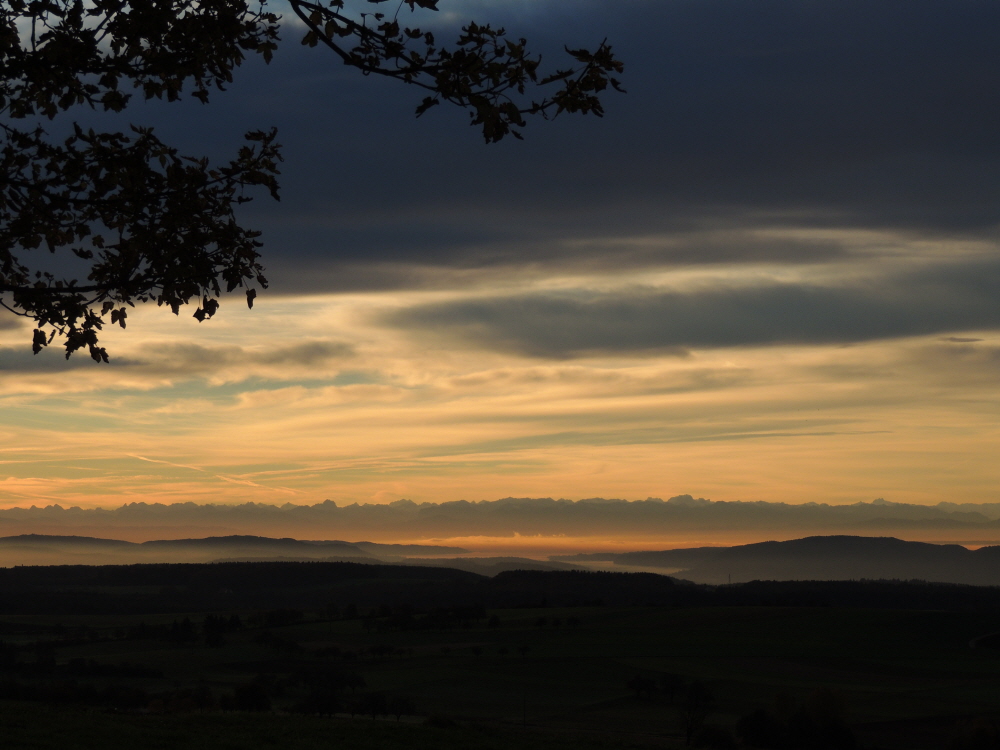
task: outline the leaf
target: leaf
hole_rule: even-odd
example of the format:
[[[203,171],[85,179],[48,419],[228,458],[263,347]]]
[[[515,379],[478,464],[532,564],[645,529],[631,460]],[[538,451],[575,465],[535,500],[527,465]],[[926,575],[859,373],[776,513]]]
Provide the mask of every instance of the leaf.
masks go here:
[[[416,109],[416,116],[419,117],[423,115],[429,109],[440,104],[439,98],[429,96],[424,98],[421,104]]]
[[[246,58],[256,54],[269,62],[279,42],[279,17],[240,0],[7,0],[0,1],[0,104],[5,116],[0,134],[0,223],[6,233],[0,250],[3,281],[16,312],[35,321],[32,348],[36,353],[60,336],[68,355],[85,349],[98,362],[108,359],[97,338],[105,322],[125,326],[126,308],[150,300],[175,312],[191,304],[199,322],[216,315],[221,289],[245,288],[250,310],[257,294],[248,284],[267,289],[259,261],[260,232],[241,225],[236,209],[264,189],[277,200],[280,151],[274,131],[256,131],[228,164],[186,155],[159,140],[152,128],[135,126],[118,133],[59,122],[53,131],[70,133],[62,139],[51,137],[34,120],[54,119],[77,107],[119,112],[131,105],[129,89],[137,89],[142,97],[172,102],[190,96],[207,104],[212,90],[224,90]],[[360,13],[389,0],[288,0],[307,28],[303,45],[332,49],[346,65],[423,88],[426,95],[415,110],[418,117],[445,101],[465,109],[488,143],[520,135],[528,114],[550,117],[564,111],[602,115],[599,93],[621,87],[612,74],[623,70],[605,41],[594,54],[582,49],[566,49],[576,59],[571,68],[545,76],[523,39],[507,39],[505,29],[471,22],[463,27],[452,49],[438,47],[433,34],[399,24],[396,13]],[[74,255],[75,264],[54,263],[54,268],[84,266],[79,279],[31,266],[26,252],[41,247],[60,256]],[[526,87],[538,82],[560,89],[537,101],[524,101]],[[437,12],[439,0],[392,0],[393,12],[401,5]],[[38,39],[18,36],[22,28],[40,28]]]
[[[33,338],[32,347],[33,353],[37,355],[47,344],[47,338],[42,330],[36,328],[33,332]]]

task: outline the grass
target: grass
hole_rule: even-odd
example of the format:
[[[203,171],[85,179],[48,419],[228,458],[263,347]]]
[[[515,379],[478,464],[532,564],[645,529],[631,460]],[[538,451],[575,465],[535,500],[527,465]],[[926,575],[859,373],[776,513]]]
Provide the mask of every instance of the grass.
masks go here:
[[[117,748],[152,750],[267,750],[271,748],[286,750],[328,750],[332,748],[355,750],[504,750],[515,747],[527,750],[592,750],[640,747],[649,744],[641,738],[588,737],[576,732],[571,734],[473,725],[446,728],[381,721],[329,719],[271,714],[200,714],[177,716],[153,716],[121,715],[73,710],[57,710],[29,704],[2,703],[0,707],[0,725],[4,746],[21,750],[48,750],[53,747],[80,750],[113,750]]]
[[[203,684],[219,696],[256,678],[269,684],[275,714],[119,715],[30,704],[3,704],[1,715],[7,747],[75,747],[294,748],[485,748],[670,746],[680,742],[678,707],[665,692],[637,698],[625,684],[636,674],[706,682],[716,697],[711,721],[731,728],[739,716],[769,704],[782,692],[800,700],[822,686],[832,688],[845,698],[853,725],[932,720],[950,728],[959,717],[992,713],[1000,703],[1000,652],[968,648],[972,637],[1000,630],[1000,614],[984,613],[816,608],[590,608],[497,611],[499,625],[437,630],[382,631],[364,628],[362,620],[308,621],[268,630],[299,650],[278,650],[255,641],[262,629],[248,629],[228,636],[225,646],[179,645],[153,640],[108,640],[56,648],[56,661],[83,658],[111,664],[130,662],[162,670],[164,677],[131,680],[151,693]],[[292,677],[305,665],[362,673],[368,690],[410,696],[420,715],[452,716],[462,726],[445,729],[403,723],[295,716],[281,713],[302,697],[306,688]],[[134,624],[136,619],[103,617],[93,619],[109,632]],[[377,656],[378,646],[390,647],[392,654]],[[35,617],[37,627],[54,624]],[[341,656],[321,655],[335,647]]]

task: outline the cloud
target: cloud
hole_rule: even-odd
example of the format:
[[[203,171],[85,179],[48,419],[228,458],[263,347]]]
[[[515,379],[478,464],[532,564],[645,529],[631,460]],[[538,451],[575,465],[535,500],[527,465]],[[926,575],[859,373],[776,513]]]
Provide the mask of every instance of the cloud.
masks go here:
[[[904,361],[905,365],[916,368],[936,382],[954,388],[962,387],[966,393],[973,394],[976,387],[985,388],[987,393],[991,393],[1000,377],[1000,347],[994,342],[989,344],[983,340],[961,337],[951,337],[943,343],[928,343],[908,351]]]
[[[353,347],[346,343],[321,340],[312,340],[284,346],[272,344],[257,348],[234,346],[204,346],[192,343],[171,343],[143,347],[137,356],[122,358],[117,365],[127,368],[151,369],[166,372],[188,373],[194,375],[224,370],[231,367],[274,366],[302,367],[309,368],[325,364],[332,360],[341,360],[353,356]]]
[[[111,366],[115,370],[153,375],[167,375],[197,377],[231,368],[278,367],[309,368],[352,357],[354,351],[351,345],[342,342],[323,340],[307,340],[295,344],[283,345],[271,343],[262,347],[210,346],[186,342],[170,342],[142,345],[131,354],[112,357]],[[29,343],[21,347],[0,348],[0,371],[15,373],[54,372],[98,366],[89,358],[78,353],[67,360],[58,350],[44,350],[37,355],[32,354]]]
[[[239,209],[240,220],[264,231],[263,257],[274,294],[467,287],[517,275],[700,265],[850,261],[858,249],[836,239],[778,236],[778,228],[903,230],[935,236],[994,237],[1000,196],[1000,101],[996,96],[1000,70],[993,31],[1000,23],[1000,4],[975,0],[910,0],[902,17],[896,5],[858,0],[777,0],[734,4],[729,1],[576,3],[537,0],[515,3],[441,2],[462,16],[500,23],[558,65],[564,43],[587,46],[608,37],[625,62],[628,94],[607,97],[605,118],[563,117],[529,126],[526,141],[485,146],[462,112],[443,106],[416,121],[411,114],[422,95],[410,86],[353,74],[324,49],[303,49],[293,29],[270,67],[251,60],[240,69],[228,91],[213,98],[209,118],[198,102],[145,103],[121,115],[79,113],[97,126],[123,130],[126,120],[155,125],[161,136],[187,153],[230,159],[246,129],[276,125],[283,145],[282,203],[258,200]]]
[[[859,284],[773,283],[737,286],[717,286],[686,292],[636,288],[602,292],[543,293],[488,297],[421,305],[390,313],[385,319],[390,325],[457,338],[481,347],[543,357],[570,357],[588,354],[634,352],[684,353],[687,349],[782,344],[838,344],[957,331],[1000,327],[1000,262],[981,262],[927,269],[898,276],[871,279]]]
[[[696,226],[728,221],[738,230],[765,226],[901,228],[940,233],[987,235],[994,230],[1000,189],[1000,105],[995,93],[1000,70],[993,31],[1000,22],[1000,5],[979,0],[911,0],[902,14],[896,4],[856,0],[778,0],[734,4],[726,1],[585,3],[585,10],[540,0],[527,12],[500,4],[454,5],[461,13],[505,25],[558,65],[564,43],[587,45],[608,37],[626,63],[627,95],[608,97],[605,119],[566,117],[528,127],[526,142],[485,147],[462,113],[444,106],[415,121],[411,115],[421,93],[398,83],[353,75],[322,49],[301,49],[292,34],[270,67],[248,62],[225,95],[214,97],[210,119],[194,104],[143,106],[168,138],[192,153],[229,154],[246,128],[278,125],[284,147],[283,203],[255,202],[241,210],[249,225],[264,229],[264,258],[276,292],[409,288],[461,281],[470,269],[574,267],[582,263],[611,265],[815,260],[842,254],[836,246],[733,242],[686,236]],[[636,240],[660,236],[678,239],[638,248]]]
[[[412,232],[413,227],[394,226],[392,217],[374,214],[363,223],[330,231],[322,254],[333,253],[337,259],[333,264],[320,258],[286,259],[270,274],[278,290],[304,292],[458,288],[523,277],[533,278],[560,273],[599,273],[632,269],[765,263],[803,265],[850,260],[873,250],[849,232],[829,233],[794,232],[780,226],[730,226],[744,221],[748,224],[785,221],[763,217],[741,218],[710,213],[671,220],[651,211],[634,215],[631,210],[586,217],[554,207],[543,216],[523,213],[515,224],[508,215],[440,216],[438,226]],[[882,235],[880,251],[900,243],[900,239]],[[288,231],[309,233],[308,221]],[[311,245],[305,234],[300,237],[302,246]],[[454,231],[458,224],[467,232]]]
[[[0,372],[57,372],[96,365],[88,355],[79,353],[67,360],[62,352],[57,348],[44,350],[36,355],[32,352],[30,339],[26,338],[21,345],[0,348]]]

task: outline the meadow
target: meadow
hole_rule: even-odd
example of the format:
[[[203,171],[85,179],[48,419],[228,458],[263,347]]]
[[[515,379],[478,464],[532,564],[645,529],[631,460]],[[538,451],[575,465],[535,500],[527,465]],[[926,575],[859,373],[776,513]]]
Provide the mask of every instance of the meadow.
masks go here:
[[[1000,612],[995,608],[660,604],[490,607],[464,601],[447,606],[448,579],[436,581],[437,601],[427,606],[394,586],[395,598],[380,605],[335,599],[337,591],[310,590],[315,607],[215,608],[123,614],[121,601],[171,600],[172,588],[118,587],[106,612],[15,612],[25,591],[4,591],[0,617],[0,727],[8,747],[987,747],[996,739],[991,722],[1000,703],[1000,651],[989,636],[1000,630]],[[848,728],[851,738],[793,739],[787,734],[796,721]],[[777,722],[785,729],[753,735],[753,721]]]

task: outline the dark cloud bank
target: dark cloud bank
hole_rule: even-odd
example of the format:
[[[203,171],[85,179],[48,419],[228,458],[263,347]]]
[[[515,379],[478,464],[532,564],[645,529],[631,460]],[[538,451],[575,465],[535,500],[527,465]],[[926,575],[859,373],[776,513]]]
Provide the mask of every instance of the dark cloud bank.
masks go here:
[[[485,146],[463,113],[442,106],[414,121],[419,92],[397,83],[356,76],[323,50],[300,47],[300,31],[290,28],[272,66],[250,61],[210,105],[142,103],[115,120],[154,125],[185,151],[227,158],[246,129],[278,125],[285,150],[282,203],[260,200],[246,207],[245,221],[264,230],[264,257],[274,293],[442,287],[487,283],[495,276],[763,261],[796,264],[855,259],[858,252],[839,239],[762,239],[754,230],[774,227],[890,230],[927,240],[974,238],[995,243],[1000,193],[1000,60],[996,42],[1000,5],[990,0],[759,0],[581,1],[570,6],[552,2],[526,12],[499,4],[476,14],[529,38],[550,65],[559,65],[562,45],[593,45],[607,36],[627,63],[625,95],[608,96],[605,119],[570,117],[529,125],[526,141]],[[992,291],[970,290],[969,280],[983,268],[981,258],[951,268],[967,280],[944,286],[937,300],[917,278],[889,280],[888,289],[773,286],[750,290],[714,289],[703,294],[575,299],[532,297],[417,309],[394,320],[398,325],[432,327],[482,339],[488,346],[562,357],[592,349],[624,350],[795,341],[830,343],[997,325],[996,267],[986,268]]]
[[[354,354],[353,346],[342,342],[318,339],[310,340],[306,339],[290,344],[271,344],[266,347],[254,349],[233,345],[209,346],[193,343],[169,343],[143,347],[134,356],[114,357],[110,366],[150,375],[205,375],[231,368],[278,367],[320,367],[333,361],[350,359]],[[36,354],[26,347],[0,347],[0,373],[56,372],[94,366],[89,358],[79,356],[66,358],[63,353],[50,347]]]
[[[607,266],[775,259],[807,262],[839,252],[835,246],[774,244],[771,250],[747,238],[719,243],[692,236],[685,244],[637,251],[603,243],[583,248],[570,240],[687,232],[705,226],[751,227],[773,223],[795,226],[901,228],[940,234],[988,235],[996,225],[1000,189],[1000,59],[996,45],[1000,6],[990,0],[821,0],[805,3],[798,0],[681,0],[666,2],[582,0],[571,5],[549,3],[527,15],[501,4],[475,15],[529,38],[551,66],[561,64],[562,44],[593,45],[608,36],[626,63],[627,96],[608,96],[605,119],[565,117],[528,126],[527,140],[486,147],[461,113],[443,106],[414,121],[419,92],[398,84],[353,75],[322,50],[302,49],[292,28],[272,65],[247,64],[229,91],[208,105],[151,105],[128,115],[152,120],[193,150],[224,154],[246,127],[278,126],[285,149],[282,203],[254,202],[246,216],[265,230],[265,256],[278,292],[419,286],[454,283],[446,271],[481,268],[594,264]]]
[[[684,294],[637,289],[601,294],[535,294],[470,300],[422,306],[393,313],[388,322],[399,327],[430,330],[475,342],[481,346],[542,356],[566,357],[591,352],[622,352],[790,343],[801,344],[838,344],[952,331],[996,328],[1000,323],[1000,263],[980,263],[943,267],[896,277],[875,278],[852,286],[824,286],[792,283],[730,288],[710,288]]]
[[[417,123],[407,122],[408,91],[344,78],[315,83],[333,101],[344,95],[357,107],[327,118],[290,121],[288,184],[293,215],[264,206],[278,289],[301,290],[451,286],[517,273],[612,272],[633,268],[767,262],[785,264],[864,261],[848,239],[759,237],[757,228],[876,229],[932,241],[971,237],[995,242],[1000,189],[1000,59],[992,31],[1000,26],[1000,5],[976,0],[873,3],[835,0],[740,3],[703,1],[588,3],[577,13],[542,12],[529,21],[498,13],[498,20],[536,40],[542,50],[559,50],[558,42],[611,38],[627,61],[627,96],[610,97],[604,121],[567,118],[529,128],[527,141],[486,148],[445,107]],[[546,357],[775,343],[835,344],[1000,326],[1000,249],[987,256],[956,258],[927,270],[822,286],[802,283],[670,293],[630,290],[600,295],[527,295],[481,299],[403,310],[384,322],[496,349]],[[280,64],[304,76],[317,62],[294,52]],[[347,189],[331,199],[328,164],[334,161]],[[281,95],[290,112],[300,111],[301,88]]]

